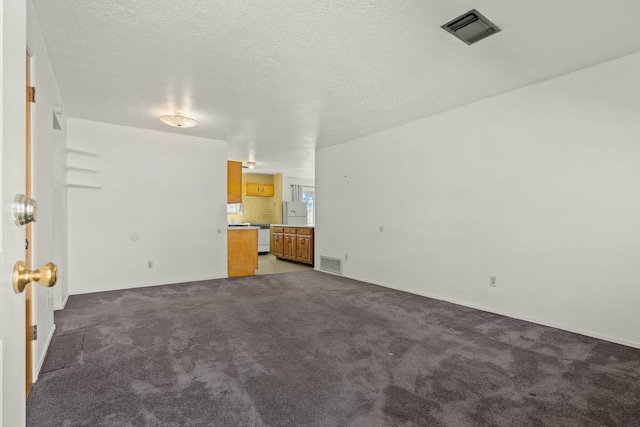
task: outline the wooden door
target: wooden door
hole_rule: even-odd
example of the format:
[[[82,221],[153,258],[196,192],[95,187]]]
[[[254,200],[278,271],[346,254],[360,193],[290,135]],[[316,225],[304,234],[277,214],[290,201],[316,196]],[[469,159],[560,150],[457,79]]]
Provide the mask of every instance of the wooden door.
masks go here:
[[[17,261],[23,261],[25,253],[25,231],[23,226],[16,226],[11,210],[11,199],[17,194],[23,194],[25,190],[25,88],[25,31],[24,8],[12,7],[20,2],[8,1],[2,5],[0,32],[0,75],[0,90],[3,106],[0,110],[0,143],[2,147],[2,154],[0,158],[0,191],[3,196],[3,213],[0,217],[0,311],[2,318],[0,326],[0,372],[2,387],[0,394],[0,426],[25,426],[25,338],[24,334],[25,312],[24,293],[15,293],[12,282],[12,271]]]
[[[31,128],[31,106],[33,99],[31,84],[31,57],[27,51],[26,56],[26,110],[25,159],[25,195],[32,197],[32,151]],[[33,381],[33,284],[29,283],[25,289],[25,333],[26,395],[28,397]],[[25,225],[25,264],[29,270],[33,270],[33,256],[32,251],[33,233],[32,222]]]

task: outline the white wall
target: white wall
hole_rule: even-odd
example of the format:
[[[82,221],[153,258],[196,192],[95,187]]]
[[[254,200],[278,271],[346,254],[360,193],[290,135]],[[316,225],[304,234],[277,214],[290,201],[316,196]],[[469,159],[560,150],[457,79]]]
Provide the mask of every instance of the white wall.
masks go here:
[[[62,100],[32,2],[27,2],[27,45],[32,58],[32,83],[36,88],[36,102],[32,107],[33,186],[33,197],[38,201],[38,216],[33,228],[34,269],[48,262],[54,262],[58,267],[58,283],[52,288],[33,285],[34,305],[34,321],[38,326],[39,337],[34,346],[34,378],[36,378],[45,356],[47,348],[54,331],[53,308],[62,308],[67,292],[67,279],[66,190],[64,186],[64,151],[66,143],[66,117],[64,112],[56,116],[62,130],[55,130],[52,125],[55,105],[63,107]]]
[[[226,168],[227,142],[176,134],[120,126],[69,118],[68,123],[68,147],[100,154],[98,158],[69,155],[68,163],[98,169],[100,174],[69,173],[69,182],[99,185],[103,189],[68,188],[69,216],[69,290],[72,294],[227,277],[226,238]],[[153,260],[153,269],[147,268],[147,260]]]
[[[2,207],[0,226],[1,243],[0,254],[0,425],[8,427],[19,427],[25,425],[25,360],[24,329],[19,325],[24,325],[25,305],[24,294],[15,294],[12,288],[11,272],[16,261],[24,258],[24,227],[17,227],[14,223],[10,208],[15,193],[24,193],[24,165],[25,151],[24,140],[25,118],[24,110],[26,23],[26,6],[22,0],[3,0],[0,7],[0,158],[2,166],[0,176]]]
[[[640,347],[640,263],[640,142],[640,85],[636,84],[640,69],[639,53],[317,152],[316,161],[317,220],[316,235],[316,266],[321,255],[343,258],[343,271],[346,276],[559,327]],[[497,288],[489,287],[488,276],[497,275]]]

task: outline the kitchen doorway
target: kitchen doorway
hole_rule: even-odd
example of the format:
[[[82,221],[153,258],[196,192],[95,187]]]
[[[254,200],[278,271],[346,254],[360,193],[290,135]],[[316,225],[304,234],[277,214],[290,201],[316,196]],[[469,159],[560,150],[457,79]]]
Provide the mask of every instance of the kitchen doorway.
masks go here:
[[[264,275],[281,273],[301,271],[313,270],[312,266],[290,262],[277,259],[271,252],[270,254],[258,255],[258,269],[254,271],[256,275]]]

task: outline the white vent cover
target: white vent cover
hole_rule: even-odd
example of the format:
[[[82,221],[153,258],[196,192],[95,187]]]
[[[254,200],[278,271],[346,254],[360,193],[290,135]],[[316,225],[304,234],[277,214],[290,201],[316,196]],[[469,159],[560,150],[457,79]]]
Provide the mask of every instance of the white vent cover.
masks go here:
[[[320,256],[320,270],[336,274],[342,275],[342,263],[341,259],[328,257],[324,256]]]
[[[470,45],[500,31],[498,27],[477,11],[477,10],[474,9],[458,17],[444,25],[441,27],[467,44]]]

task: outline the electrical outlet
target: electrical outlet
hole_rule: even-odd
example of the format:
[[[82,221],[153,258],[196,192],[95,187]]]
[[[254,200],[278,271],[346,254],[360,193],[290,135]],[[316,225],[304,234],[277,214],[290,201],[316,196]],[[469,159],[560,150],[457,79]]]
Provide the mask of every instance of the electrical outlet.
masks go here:
[[[496,287],[497,285],[497,281],[496,276],[490,276],[489,279],[489,283],[491,287]]]
[[[154,261],[151,260],[147,261],[147,267],[148,269],[152,269],[153,267],[153,262]]]

